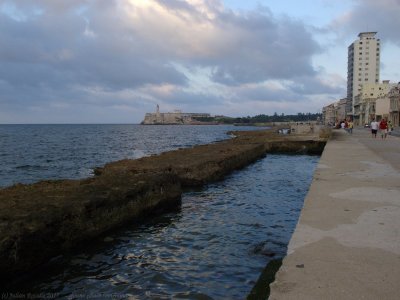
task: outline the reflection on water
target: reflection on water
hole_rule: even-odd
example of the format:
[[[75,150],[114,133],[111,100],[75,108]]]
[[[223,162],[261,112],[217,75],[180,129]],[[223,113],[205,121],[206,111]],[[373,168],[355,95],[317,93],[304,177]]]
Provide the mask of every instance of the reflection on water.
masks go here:
[[[184,193],[182,205],[178,211],[165,214],[145,224],[118,231],[98,241],[80,253],[58,261],[58,266],[42,278],[24,287],[27,291],[38,293],[57,293],[61,297],[78,300],[83,295],[118,295],[122,298],[139,299],[244,299],[250,291],[262,270],[269,260],[283,256],[286,251],[286,247],[295,226],[317,162],[320,157],[304,156],[270,155],[243,170],[232,173],[226,180],[208,185],[200,190],[195,190]]]

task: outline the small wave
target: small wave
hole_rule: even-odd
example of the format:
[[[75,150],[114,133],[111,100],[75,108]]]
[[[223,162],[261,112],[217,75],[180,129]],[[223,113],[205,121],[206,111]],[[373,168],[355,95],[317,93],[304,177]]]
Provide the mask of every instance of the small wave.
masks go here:
[[[26,164],[28,165],[20,165],[15,167],[15,169],[22,170],[46,170],[47,168],[46,166],[36,165],[32,165]]]
[[[262,241],[251,247],[250,252],[250,253],[258,255],[261,255],[269,257],[275,257],[279,256],[280,257],[285,255],[286,244],[285,246],[285,244],[281,242],[267,241]]]

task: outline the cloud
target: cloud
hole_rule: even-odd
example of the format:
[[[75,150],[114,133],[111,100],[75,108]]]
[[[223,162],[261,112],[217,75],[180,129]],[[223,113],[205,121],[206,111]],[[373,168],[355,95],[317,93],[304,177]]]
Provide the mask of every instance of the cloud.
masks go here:
[[[347,11],[332,21],[331,29],[335,31],[340,31],[344,34],[351,35],[353,38],[355,33],[367,31],[377,31],[380,37],[386,42],[390,42],[400,47],[400,36],[398,33],[398,29],[400,26],[400,18],[398,17],[400,14],[400,0],[384,0],[380,1],[368,0],[354,0],[354,5],[350,11]]]
[[[202,0],[170,1],[153,0],[109,1],[79,0],[68,1],[34,0],[19,1],[5,0],[0,6],[0,107],[17,118],[15,122],[45,122],[50,108],[57,108],[57,114],[71,113],[72,109],[81,105],[99,115],[98,123],[111,108],[131,107],[138,122],[144,112],[159,102],[171,107],[176,106],[180,109],[208,111],[217,108],[221,111],[240,98],[242,103],[256,99],[261,102],[282,101],[297,101],[310,95],[336,93],[339,89],[325,84],[318,79],[320,71],[313,68],[312,57],[323,51],[303,22],[286,16],[277,17],[266,7],[259,6],[256,10],[234,12],[224,7],[222,2]],[[282,91],[269,90],[267,82],[280,80],[284,82]],[[107,118],[127,122],[116,115]]]
[[[79,13],[70,14],[64,11],[60,12],[60,7],[53,15],[54,5],[50,5],[49,10],[43,9],[43,15],[34,20],[19,22],[2,14],[0,21],[3,31],[0,59],[7,67],[7,73],[10,69],[18,76],[4,74],[0,75],[5,80],[16,86],[47,84],[52,87],[57,83],[67,88],[74,85],[99,85],[111,89],[118,89],[138,86],[149,83],[184,83],[185,79],[169,65],[168,61],[146,53],[146,49],[142,48],[132,35],[130,40],[124,33],[124,28],[119,19],[114,6],[114,12],[100,11],[96,12],[97,7],[92,7],[89,16],[82,17]],[[95,38],[87,36],[87,26],[86,17],[90,18]],[[26,69],[23,73],[21,69]]]
[[[312,55],[318,52],[319,48],[317,44],[306,30],[303,24],[287,19],[278,21],[270,18],[257,12],[254,12],[246,16],[231,16],[231,20],[226,20],[229,25],[228,27],[230,32],[238,32],[234,39],[227,43],[228,47],[222,50],[215,65],[215,71],[213,75],[213,79],[220,83],[231,84],[237,84],[255,82],[260,82],[270,79],[291,79],[301,75],[314,75],[315,73],[311,64],[311,59]]]

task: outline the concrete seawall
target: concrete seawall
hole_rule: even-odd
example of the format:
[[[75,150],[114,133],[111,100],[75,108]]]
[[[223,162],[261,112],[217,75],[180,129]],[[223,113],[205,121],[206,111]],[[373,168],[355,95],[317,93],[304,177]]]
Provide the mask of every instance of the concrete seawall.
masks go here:
[[[200,186],[212,181],[219,180],[232,171],[243,167],[265,156],[267,152],[320,153],[325,145],[325,141],[316,136],[279,136],[270,131],[255,131],[251,132],[236,133],[237,138],[213,144],[167,152],[160,155],[147,157],[135,160],[124,160],[108,164],[95,170],[96,177],[80,180],[44,181],[29,185],[17,185],[0,190],[0,279],[3,284],[35,269],[53,257],[65,253],[106,232],[127,223],[137,222],[151,214],[179,206],[183,187]]]
[[[385,140],[372,138],[368,130],[359,128],[351,135],[341,130],[334,131],[332,138],[328,141],[317,168],[298,223],[288,247],[288,253],[272,284],[269,299],[308,299],[399,299],[398,290],[400,277],[400,138],[390,136]]]

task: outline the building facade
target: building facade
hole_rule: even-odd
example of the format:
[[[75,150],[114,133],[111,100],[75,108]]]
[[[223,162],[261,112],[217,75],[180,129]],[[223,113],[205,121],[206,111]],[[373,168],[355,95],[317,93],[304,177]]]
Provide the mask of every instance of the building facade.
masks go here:
[[[387,115],[389,111],[388,105],[389,101],[387,97],[389,92],[394,85],[395,84],[391,84],[389,80],[385,80],[381,83],[364,83],[362,86],[360,91],[357,96],[354,97],[353,108],[354,108],[353,113],[354,125],[360,125],[369,124],[372,120],[378,117],[383,118],[383,114],[387,119]]]
[[[330,126],[334,126],[333,125],[337,126],[340,122],[350,118],[346,118],[346,105],[347,99],[343,98],[329,105],[322,108],[322,118],[323,124]]]
[[[392,122],[393,126],[400,126],[400,82],[390,90],[388,94],[388,97],[390,101],[389,110],[389,120]]]
[[[322,108],[322,120],[323,124],[330,126],[334,126],[336,122],[336,116],[335,107],[335,103],[333,103],[331,104],[326,106]]]
[[[375,37],[377,32],[363,32],[358,35],[359,39],[353,42],[348,48],[348,62],[347,85],[347,96],[346,115],[353,115],[355,110],[354,108],[355,98],[361,91],[363,85],[370,83],[374,84],[379,83],[380,79],[380,40]]]

